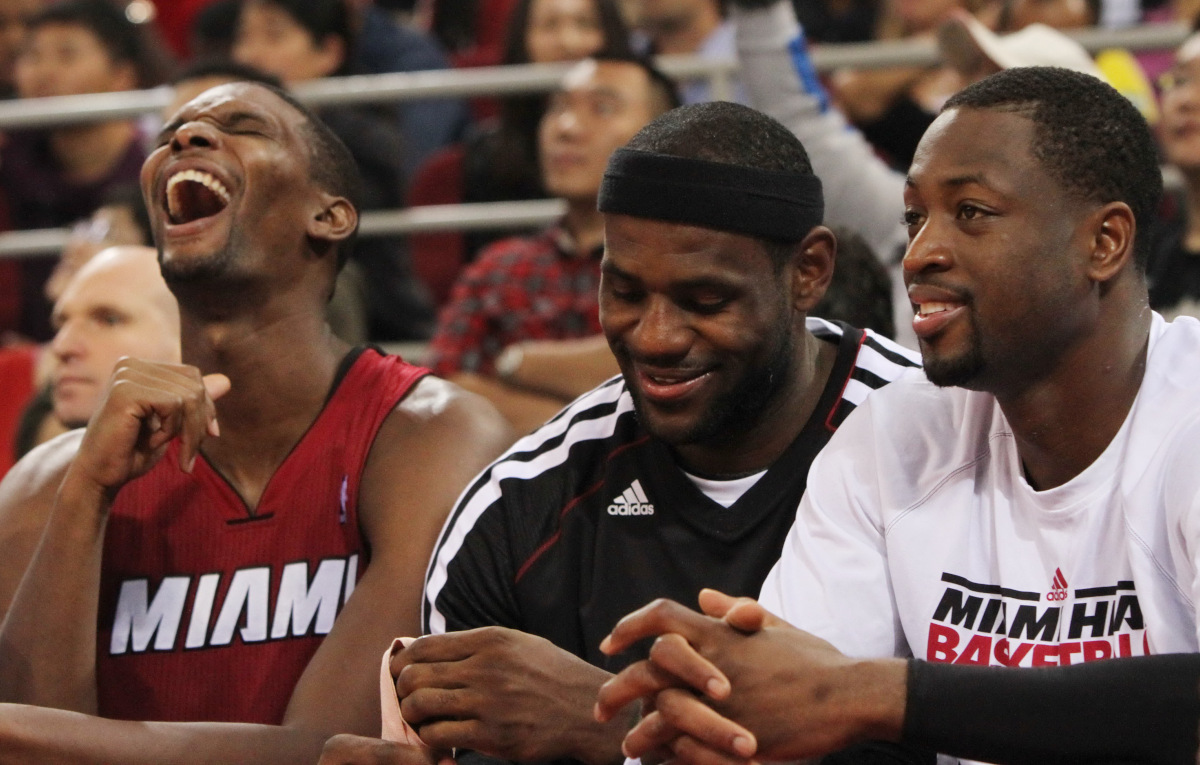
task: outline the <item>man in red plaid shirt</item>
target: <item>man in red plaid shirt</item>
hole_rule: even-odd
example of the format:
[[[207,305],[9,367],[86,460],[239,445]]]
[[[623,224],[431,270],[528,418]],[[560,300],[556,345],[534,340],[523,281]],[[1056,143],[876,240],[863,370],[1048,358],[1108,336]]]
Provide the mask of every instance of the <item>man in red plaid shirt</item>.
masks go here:
[[[560,89],[552,95],[539,129],[539,149],[546,191],[567,201],[567,213],[554,226],[534,236],[507,239],[489,246],[460,276],[442,313],[431,346],[430,367],[438,374],[490,399],[521,432],[541,424],[577,395],[618,371],[600,332],[598,313],[599,264],[603,250],[603,220],[596,208],[598,192],[609,155],[655,117],[678,104],[673,84],[643,61],[630,59],[584,60],[567,74]]]

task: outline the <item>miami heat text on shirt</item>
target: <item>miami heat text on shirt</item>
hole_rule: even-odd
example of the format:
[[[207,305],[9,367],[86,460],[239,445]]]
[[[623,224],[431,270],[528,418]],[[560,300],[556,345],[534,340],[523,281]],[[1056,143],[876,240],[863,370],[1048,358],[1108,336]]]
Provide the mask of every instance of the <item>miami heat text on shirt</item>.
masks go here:
[[[244,643],[329,634],[340,607],[352,594],[358,575],[358,554],[343,558],[329,558],[321,560],[310,580],[308,561],[291,562],[274,571],[268,566],[239,568],[230,574],[210,573],[197,576],[165,576],[151,599],[149,579],[127,579],[121,583],[109,648],[110,655],[175,650],[187,610],[186,631],[182,637],[184,649],[227,646],[237,637]]]
[[[1150,652],[1141,609],[1132,581],[1119,581],[1114,585],[1070,590],[1062,571],[1056,571],[1048,593],[1028,592],[973,582],[955,574],[944,573],[941,578],[947,585],[930,621],[926,654],[927,661],[964,664],[1018,666],[1044,666],[1063,665],[1119,657],[1146,655]]]

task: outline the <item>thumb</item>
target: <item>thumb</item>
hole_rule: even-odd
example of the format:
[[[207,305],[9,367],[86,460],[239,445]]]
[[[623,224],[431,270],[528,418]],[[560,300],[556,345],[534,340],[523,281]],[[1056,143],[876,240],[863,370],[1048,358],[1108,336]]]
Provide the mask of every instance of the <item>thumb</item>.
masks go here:
[[[225,374],[215,373],[203,376],[203,383],[209,398],[215,401],[227,393],[231,388],[231,382]]]
[[[756,601],[748,599],[741,599],[726,612],[724,619],[729,625],[742,632],[758,632],[768,625],[773,616]]]
[[[699,592],[699,604],[703,613],[714,618],[724,618],[727,613],[739,600],[714,589],[705,588]]]

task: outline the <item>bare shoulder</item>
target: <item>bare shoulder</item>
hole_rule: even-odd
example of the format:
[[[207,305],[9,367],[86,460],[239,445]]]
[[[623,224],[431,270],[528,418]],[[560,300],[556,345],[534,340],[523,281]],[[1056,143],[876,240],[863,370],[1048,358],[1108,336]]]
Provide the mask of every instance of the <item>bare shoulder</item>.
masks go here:
[[[424,440],[433,438],[448,445],[475,443],[479,449],[492,449],[496,455],[516,439],[507,422],[489,401],[444,379],[429,375],[418,382],[410,393],[400,401],[385,423],[390,436],[394,438]]]
[[[85,431],[78,429],[60,435],[33,449],[12,468],[0,483],[0,524],[4,519],[5,514],[12,504],[23,504],[39,496],[48,494],[51,500],[78,450]]]
[[[427,376],[418,382],[387,417],[372,446],[362,483],[363,510],[366,521],[373,508],[404,505],[406,516],[428,513],[439,525],[459,494],[474,477],[514,442],[515,436],[507,422],[487,400],[441,378]]]
[[[16,588],[41,537],[53,505],[58,488],[80,445],[84,432],[80,429],[63,434],[35,448],[17,463],[0,482],[0,559],[6,562],[0,567],[0,618],[6,613]]]

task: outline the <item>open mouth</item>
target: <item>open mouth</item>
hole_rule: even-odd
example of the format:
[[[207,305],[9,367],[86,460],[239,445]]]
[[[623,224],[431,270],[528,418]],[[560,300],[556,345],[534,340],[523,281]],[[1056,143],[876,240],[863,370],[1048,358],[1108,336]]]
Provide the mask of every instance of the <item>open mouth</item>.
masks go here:
[[[165,192],[165,206],[169,222],[176,225],[189,223],[216,215],[225,209],[230,202],[231,196],[224,184],[211,174],[200,170],[191,169],[176,173],[168,179]]]

